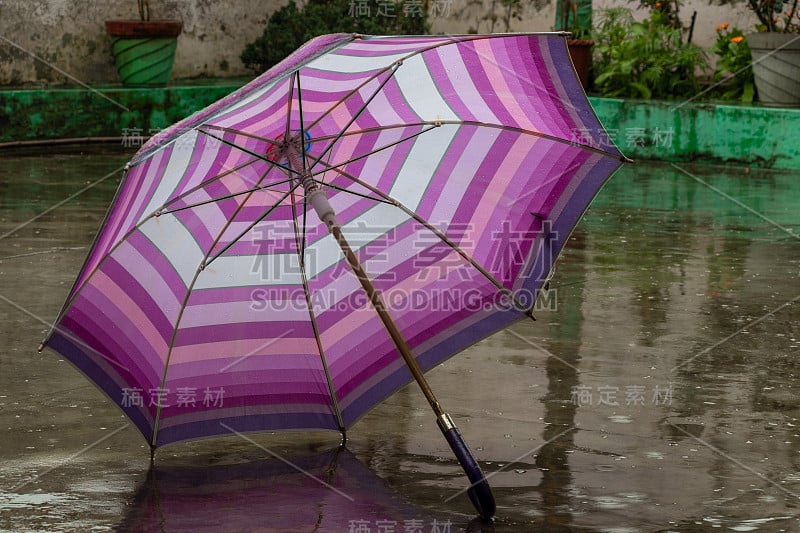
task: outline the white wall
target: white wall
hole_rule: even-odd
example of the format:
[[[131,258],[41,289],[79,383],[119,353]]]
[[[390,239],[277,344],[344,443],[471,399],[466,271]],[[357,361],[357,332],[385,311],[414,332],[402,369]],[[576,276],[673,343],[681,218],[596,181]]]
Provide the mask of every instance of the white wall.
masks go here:
[[[110,40],[105,32],[104,21],[110,19],[137,18],[135,0],[0,0],[0,36],[15,44],[0,39],[0,86],[45,83],[63,83],[69,81],[58,69],[87,84],[118,81],[110,51]],[[260,35],[269,15],[287,0],[151,0],[154,18],[170,18],[183,20],[184,31],[180,39],[173,78],[204,76],[224,77],[250,74],[238,58],[245,45]],[[491,13],[491,5],[495,3],[498,16],[502,16],[502,2],[498,0],[427,0],[434,12],[431,19],[433,32],[466,33],[472,30],[489,32],[492,22],[485,16]],[[716,24],[727,22],[745,29],[751,29],[756,21],[742,2],[729,6],[710,5],[708,0],[687,0],[681,9],[681,18],[687,25],[693,10],[698,12],[694,42],[707,47],[714,41]],[[511,31],[548,31],[552,29],[555,9],[553,0],[537,0],[527,3],[522,20],[512,20]],[[604,7],[636,5],[625,0],[594,0],[596,18]],[[494,32],[504,31],[505,25],[501,19],[494,23]],[[637,10],[639,18],[646,16],[645,10]],[[43,61],[35,60],[31,54],[38,56]]]
[[[110,39],[106,33],[104,21],[111,19],[137,19],[138,12],[135,0],[0,0],[0,36],[13,42],[17,47],[0,38],[0,85],[12,85],[69,81],[54,66],[87,84],[118,81],[110,50]],[[151,0],[152,19],[180,19],[185,27],[179,41],[173,78],[201,76],[235,76],[249,74],[238,57],[246,43],[260,35],[271,12],[285,2],[281,0]],[[42,61],[34,59],[31,54],[38,56]]]
[[[711,0],[685,0],[680,7],[680,18],[688,28],[693,11],[697,11],[693,42],[706,48],[710,46],[716,38],[715,26],[724,22],[740,28],[746,33],[752,30],[757,21],[744,0],[733,4],[717,5]],[[481,31],[488,31],[490,22],[484,18],[489,14],[493,3],[500,5],[500,1],[485,0],[481,2],[466,0],[452,0],[447,16],[432,17],[433,32],[462,33],[476,27]],[[530,2],[522,1],[527,5],[524,11],[522,20],[514,20],[511,25],[511,31],[552,31],[555,17],[555,1],[541,0]],[[637,20],[645,18],[649,13],[644,9],[637,9],[638,3],[625,0],[593,0],[595,26],[603,9],[613,7],[627,7],[632,9]],[[449,0],[430,0],[432,5],[446,6]],[[505,27],[502,22],[497,22],[493,31],[504,31]],[[498,14],[502,13],[502,6],[495,8]]]

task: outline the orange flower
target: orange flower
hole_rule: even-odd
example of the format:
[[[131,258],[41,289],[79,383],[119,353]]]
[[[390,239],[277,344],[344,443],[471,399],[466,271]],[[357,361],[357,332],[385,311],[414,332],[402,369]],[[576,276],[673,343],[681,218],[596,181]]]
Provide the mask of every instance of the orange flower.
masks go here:
[[[656,8],[661,8],[661,2],[656,2],[655,5]]]
[[[735,43],[739,43],[743,41],[743,36],[737,36],[730,39],[730,42]]]
[[[729,23],[724,23],[717,25],[715,29],[716,29],[716,31],[726,30],[729,26]]]

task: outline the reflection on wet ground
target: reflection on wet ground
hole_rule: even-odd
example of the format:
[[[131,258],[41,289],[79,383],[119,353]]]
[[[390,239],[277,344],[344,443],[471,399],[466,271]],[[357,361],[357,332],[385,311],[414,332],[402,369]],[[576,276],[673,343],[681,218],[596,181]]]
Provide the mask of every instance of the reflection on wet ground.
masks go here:
[[[0,167],[0,326],[4,340],[0,359],[0,530],[263,531],[590,531],[800,531],[800,303],[800,243],[793,232],[800,231],[798,175],[734,169],[641,164],[625,168],[608,183],[570,239],[536,323],[523,322],[476,345],[430,373],[430,381],[458,423],[490,478],[498,504],[498,521],[492,528],[473,523],[462,473],[437,430],[424,400],[414,386],[403,389],[352,428],[347,452],[329,451],[338,442],[334,434],[253,435],[254,443],[235,437],[176,445],[158,451],[153,472],[144,440],[108,400],[54,353],[34,351],[60,307],[115,190],[119,170],[130,155],[93,149],[93,154],[4,155]],[[47,209],[100,179],[98,183],[52,211]],[[283,460],[307,469],[300,474]]]

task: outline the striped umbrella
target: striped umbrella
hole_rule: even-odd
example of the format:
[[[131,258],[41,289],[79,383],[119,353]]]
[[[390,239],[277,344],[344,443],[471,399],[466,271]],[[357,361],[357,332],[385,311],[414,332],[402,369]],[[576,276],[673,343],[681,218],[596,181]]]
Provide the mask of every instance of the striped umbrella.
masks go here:
[[[489,335],[532,313],[535,297],[575,224],[605,181],[624,160],[597,120],[576,78],[562,34],[383,37],[338,34],[317,38],[245,87],[152,138],[128,164],[117,195],[69,297],[44,343],[65,356],[115,400],[154,447],[172,442],[233,432],[309,428],[345,431],[366,412],[413,378],[417,380],[435,413],[439,425],[471,479],[470,495],[483,517],[493,514],[491,492],[453,424],[425,382],[423,372]]]

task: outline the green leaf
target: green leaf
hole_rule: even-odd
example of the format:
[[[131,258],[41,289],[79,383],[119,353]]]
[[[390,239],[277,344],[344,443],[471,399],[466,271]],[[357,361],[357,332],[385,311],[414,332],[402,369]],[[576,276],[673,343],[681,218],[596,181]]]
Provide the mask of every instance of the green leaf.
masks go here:
[[[746,82],[743,87],[743,92],[741,98],[741,102],[744,104],[752,104],[754,97],[754,87],[752,82]]]
[[[630,82],[630,86],[636,89],[644,99],[651,99],[652,93],[650,89],[644,84],[637,82]]]

